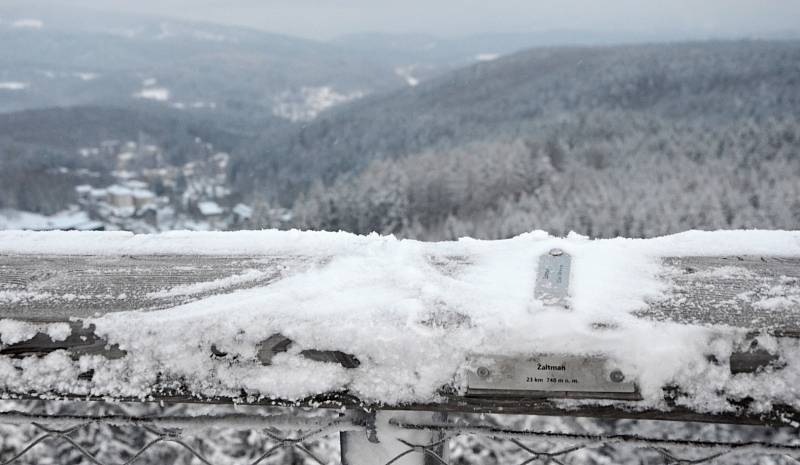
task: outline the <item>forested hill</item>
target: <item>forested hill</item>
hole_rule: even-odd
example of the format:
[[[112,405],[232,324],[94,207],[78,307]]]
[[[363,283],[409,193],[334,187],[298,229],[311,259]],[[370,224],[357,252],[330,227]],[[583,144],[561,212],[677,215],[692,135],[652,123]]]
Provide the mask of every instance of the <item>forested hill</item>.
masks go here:
[[[241,136],[219,128],[217,121],[178,111],[142,105],[125,108],[100,106],[58,107],[7,113],[0,113],[0,145],[5,148],[13,145],[25,147],[58,149],[64,152],[66,157],[78,157],[77,149],[98,144],[107,139],[135,140],[142,132],[166,148],[193,141],[197,137],[213,143],[221,149],[230,150],[241,141]]]
[[[781,115],[794,115],[800,107],[800,42],[741,41],[586,48],[556,48],[536,49],[463,69],[411,88],[363,99],[335,110],[294,132],[268,133],[243,156],[237,177],[244,187],[265,182],[286,194],[282,201],[290,200],[319,176],[330,182],[340,174],[362,170],[372,159],[394,159],[434,147],[445,149],[471,142],[513,137],[539,138],[561,128],[568,130],[587,123],[611,138],[626,125],[647,124],[646,120],[694,120],[713,125],[751,117],[756,120]],[[584,138],[591,134],[579,131],[575,137]]]
[[[240,185],[273,203],[280,191],[282,202],[294,204],[295,226],[319,229],[342,229],[365,233],[373,230],[428,239],[444,239],[463,235],[498,238],[537,228],[563,234],[572,230],[592,236],[651,236],[692,228],[727,228],[750,227],[798,229],[800,220],[800,42],[751,42],[745,41],[592,48],[540,49],[473,66],[415,88],[366,99],[325,115],[295,133],[267,135],[253,152],[243,154],[237,173]]]

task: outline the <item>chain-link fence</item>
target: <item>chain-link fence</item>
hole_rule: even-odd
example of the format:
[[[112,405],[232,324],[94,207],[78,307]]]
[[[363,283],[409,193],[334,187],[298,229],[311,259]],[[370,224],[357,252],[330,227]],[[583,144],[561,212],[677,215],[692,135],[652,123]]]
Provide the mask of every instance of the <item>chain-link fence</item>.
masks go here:
[[[293,465],[341,463],[340,432],[375,443],[392,443],[392,455],[375,465],[414,463],[455,465],[600,464],[781,464],[800,463],[800,437],[794,429],[647,421],[617,421],[570,418],[481,415],[443,415],[384,412],[377,427],[374,413],[359,411],[339,411],[307,409],[101,403],[36,401],[32,402],[6,402],[0,417],[0,464],[97,464],[107,465],[136,464]],[[431,437],[424,442],[408,438]]]

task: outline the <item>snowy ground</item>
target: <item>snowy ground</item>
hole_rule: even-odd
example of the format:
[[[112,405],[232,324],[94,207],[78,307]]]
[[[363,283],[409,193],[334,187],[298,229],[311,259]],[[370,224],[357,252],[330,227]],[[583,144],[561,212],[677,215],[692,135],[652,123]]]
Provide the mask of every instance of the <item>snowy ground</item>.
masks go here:
[[[38,230],[61,229],[92,230],[103,225],[91,220],[86,212],[81,211],[74,209],[65,210],[50,216],[43,215],[35,213],[11,209],[0,209],[0,229],[15,229]]]

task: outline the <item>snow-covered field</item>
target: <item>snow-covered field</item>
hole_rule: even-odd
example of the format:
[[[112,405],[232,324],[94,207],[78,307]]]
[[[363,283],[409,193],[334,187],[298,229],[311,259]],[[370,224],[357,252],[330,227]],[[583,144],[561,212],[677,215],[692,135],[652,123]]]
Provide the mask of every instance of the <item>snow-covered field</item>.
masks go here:
[[[168,89],[163,87],[150,87],[144,88],[134,94],[134,98],[144,99],[158,101],[167,101],[170,97],[170,93]]]
[[[39,230],[62,229],[93,229],[101,225],[91,220],[86,212],[75,210],[67,210],[48,216],[35,213],[11,209],[0,209],[0,229],[5,229],[9,230],[14,229]]]
[[[0,90],[18,91],[28,89],[30,86],[30,84],[26,82],[14,81],[4,81],[0,83]]]
[[[404,79],[409,86],[414,87],[419,84],[420,80],[413,75],[416,65],[410,65],[408,66],[403,66],[395,68],[395,73],[399,76]]]
[[[476,54],[475,59],[478,61],[484,62],[487,61],[491,61],[495,60],[500,57],[500,55],[496,53],[481,53],[477,55]]]
[[[41,20],[33,18],[23,18],[15,20],[11,23],[11,27],[15,28],[24,29],[31,29],[36,30],[44,28],[44,22]]]

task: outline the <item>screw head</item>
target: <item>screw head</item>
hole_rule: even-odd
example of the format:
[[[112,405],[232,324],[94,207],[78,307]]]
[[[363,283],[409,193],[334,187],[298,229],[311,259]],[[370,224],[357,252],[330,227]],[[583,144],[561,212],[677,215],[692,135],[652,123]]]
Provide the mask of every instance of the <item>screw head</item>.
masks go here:
[[[489,369],[485,367],[479,367],[476,371],[478,376],[481,378],[487,378],[491,374]]]
[[[619,383],[625,380],[625,376],[619,369],[615,369],[610,374],[610,380],[616,383]]]
[[[560,256],[564,254],[563,250],[556,248],[549,250],[549,254],[552,256]]]

